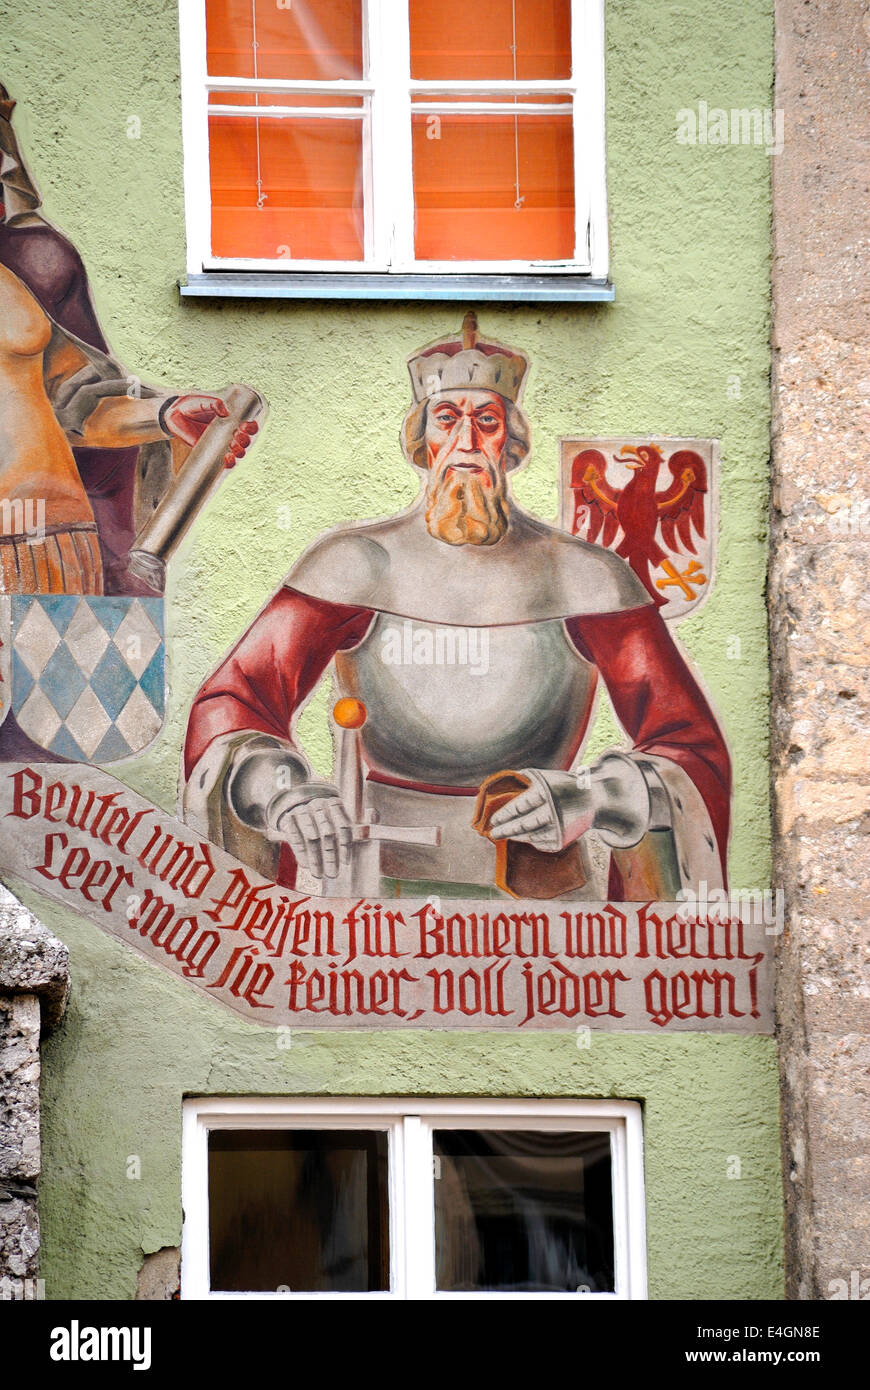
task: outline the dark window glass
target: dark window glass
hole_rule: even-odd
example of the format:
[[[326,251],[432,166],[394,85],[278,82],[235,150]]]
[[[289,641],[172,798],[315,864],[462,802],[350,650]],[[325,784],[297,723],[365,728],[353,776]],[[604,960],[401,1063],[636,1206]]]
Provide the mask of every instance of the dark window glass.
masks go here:
[[[209,1213],[211,1290],[219,1291],[361,1292],[389,1289],[389,1236],[386,1132],[377,1131],[296,1130],[292,1131],[214,1130],[209,1134]]]
[[[508,1292],[614,1291],[614,1268],[610,1134],[506,1130],[439,1130],[434,1133],[437,1289],[447,1291],[496,1290]]]

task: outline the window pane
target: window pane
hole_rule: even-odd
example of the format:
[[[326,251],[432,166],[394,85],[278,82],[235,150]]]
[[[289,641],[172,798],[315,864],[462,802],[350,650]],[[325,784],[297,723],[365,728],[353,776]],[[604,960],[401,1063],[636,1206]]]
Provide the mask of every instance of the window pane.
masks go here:
[[[412,109],[423,110],[427,115],[434,104],[440,107],[448,106],[461,113],[460,108],[467,108],[470,103],[487,106],[510,106],[510,114],[523,107],[544,105],[548,107],[557,106],[570,115],[573,101],[571,94],[557,91],[541,93],[537,91],[518,94],[476,93],[472,95],[439,90],[438,85],[434,84],[423,93],[415,92],[412,96]]]
[[[615,1290],[610,1141],[608,1133],[442,1130],[434,1132],[435,1175],[436,1287],[445,1291],[498,1290],[508,1292],[599,1292]]]
[[[411,74],[413,79],[528,80],[566,79],[571,77],[571,50],[570,27],[571,0],[476,0],[470,13],[467,0],[440,0],[436,6],[429,0],[410,0]]]
[[[215,256],[329,260],[361,260],[364,252],[364,224],[362,170],[362,120],[210,116],[209,125],[212,214],[212,249]]]
[[[208,71],[211,76],[328,80],[360,78],[363,74],[362,47],[361,0],[282,0],[206,0],[207,48]]]
[[[566,260],[574,257],[574,216],[573,130],[570,116],[429,115],[412,116],[415,202],[415,249],[418,260]]]
[[[283,1287],[295,1292],[359,1292],[389,1289],[389,1252],[387,1158],[387,1134],[379,1131],[213,1131],[209,1135],[209,1219],[211,1290],[271,1292]]]
[[[312,111],[328,107],[362,111],[365,103],[365,97],[331,92],[321,93],[275,93],[247,91],[219,92],[209,92],[209,106],[239,106],[247,108],[258,107],[303,107]]]

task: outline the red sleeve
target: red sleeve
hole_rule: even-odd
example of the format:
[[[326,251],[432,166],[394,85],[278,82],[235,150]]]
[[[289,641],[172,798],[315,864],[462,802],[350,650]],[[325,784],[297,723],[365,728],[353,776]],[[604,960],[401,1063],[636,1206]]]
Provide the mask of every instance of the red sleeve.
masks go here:
[[[727,747],[714,715],[656,608],[651,605],[619,613],[572,618],[565,624],[576,649],[600,670],[619,721],[631,738],[636,750],[671,759],[683,768],[698,789],[710,816],[725,874],[730,813],[731,769]]]
[[[219,735],[245,730],[269,734],[284,740],[290,739],[293,716],[322,674],[337,650],[355,645],[362,638],[373,616],[370,610],[325,602],[284,587],[276,593],[213,675],[201,687],[191,707],[185,744],[185,774],[186,778],[211,741]]]

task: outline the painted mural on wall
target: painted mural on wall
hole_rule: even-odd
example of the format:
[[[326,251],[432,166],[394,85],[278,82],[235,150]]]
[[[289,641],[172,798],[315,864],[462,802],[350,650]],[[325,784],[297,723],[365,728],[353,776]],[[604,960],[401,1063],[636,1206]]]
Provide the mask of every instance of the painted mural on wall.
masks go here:
[[[405,459],[421,474],[421,494],[411,509],[384,521],[337,528],[310,547],[219,669],[202,685],[191,711],[185,752],[187,815],[208,829],[209,836],[293,886],[299,866],[331,897],[392,890],[403,896],[600,897],[602,890],[618,900],[670,899],[692,881],[724,882],[730,799],[730,759],[717,720],[631,560],[524,513],[511,494],[510,477],[528,455],[532,431],[520,403],[529,365],[521,351],[482,338],[471,313],[461,331],[420,349],[408,362],[414,400],[401,428]],[[303,701],[329,669],[336,683],[336,783],[319,783],[288,732]],[[632,747],[612,750],[587,768],[581,758],[599,685],[603,685]],[[593,828],[610,855],[606,884],[596,877],[583,837]]]
[[[265,404],[254,392],[236,387],[221,393],[175,393],[143,383],[113,356],[97,319],[85,266],[71,242],[44,218],[38,192],[21,155],[12,123],[14,101],[0,84],[0,524],[0,593],[14,598],[4,604],[2,641],[11,652],[11,687],[3,704],[0,761],[37,749],[62,759],[114,761],[142,750],[158,733],[164,714],[163,594],[166,562],[223,470],[245,454]]]
[[[636,437],[563,440],[561,526],[523,511],[510,489],[531,448],[531,425],[521,403],[531,364],[522,349],[489,338],[473,314],[409,358],[411,393],[395,467],[413,467],[421,482],[417,502],[392,518],[339,526],[314,540],[192,701],[184,748],[180,820],[168,817],[103,769],[151,742],[162,724],[165,566],[225,470],[249,449],[265,404],[253,387],[183,394],[138,387],[110,353],[93,313],[85,272],[68,241],[46,223],[15,142],[6,95],[0,117],[5,221],[0,226],[0,434],[7,441],[2,556],[4,721],[0,734],[3,865],[239,1013],[270,1026],[769,1030],[769,942],[762,928],[685,902],[725,894],[731,791],[729,751],[708,698],[673,634],[673,622],[698,607],[713,583],[717,454],[711,441]],[[294,731],[302,706],[324,680],[331,682],[336,771],[328,782],[315,776]],[[626,739],[587,764],[583,753],[598,697],[609,700]],[[45,501],[38,530],[25,509]]]

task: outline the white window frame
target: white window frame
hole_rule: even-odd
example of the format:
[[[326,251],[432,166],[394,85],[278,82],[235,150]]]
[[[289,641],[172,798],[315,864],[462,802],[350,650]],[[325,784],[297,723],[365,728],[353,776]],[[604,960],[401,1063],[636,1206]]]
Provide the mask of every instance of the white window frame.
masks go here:
[[[428,1299],[643,1300],[647,1295],[642,1113],[639,1103],[615,1100],[435,1098],[280,1097],[276,1098],[192,1098],[183,1103],[182,1142],[182,1203],[184,1214],[181,1268],[181,1299],[399,1300]],[[379,1129],[389,1134],[388,1176],[391,1286],[390,1291],[353,1293],[212,1292],[209,1285],[208,1139],[210,1130],[279,1129]],[[432,1131],[437,1128],[574,1130],[610,1133],[616,1292],[562,1293],[443,1292],[435,1290],[434,1175]]]
[[[409,31],[407,0],[363,0],[365,80],[328,82],[211,78],[207,73],[205,0],[179,0],[182,118],[188,276],[220,271],[446,275],[491,274],[578,275],[607,279],[608,255],[605,143],[604,0],[572,0],[572,78],[564,81],[416,82],[409,79]],[[433,92],[509,98],[515,93],[559,93],[571,96],[574,126],[575,251],[572,259],[559,261],[420,261],[413,258],[414,226],[412,172],[411,93]],[[208,118],[210,93],[256,91],[287,96],[286,106],[266,108],[232,107],[232,114],[244,117],[254,111],[277,118],[301,113],[293,104],[294,94],[325,92],[363,96],[371,101],[370,143],[364,141],[365,259],[357,261],[215,257],[211,252]],[[322,107],[318,113],[321,119],[348,118],[341,110],[326,116]],[[438,106],[435,99],[425,105],[425,114]]]

